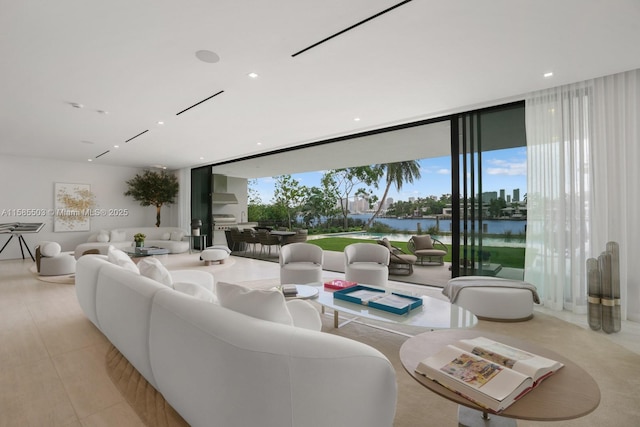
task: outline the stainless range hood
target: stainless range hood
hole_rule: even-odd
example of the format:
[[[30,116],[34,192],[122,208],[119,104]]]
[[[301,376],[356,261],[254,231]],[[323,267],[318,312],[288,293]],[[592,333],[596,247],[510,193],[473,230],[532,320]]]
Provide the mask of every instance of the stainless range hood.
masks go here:
[[[213,183],[212,204],[216,205],[229,204],[239,204],[235,194],[227,192],[227,176],[223,175],[213,174],[212,177]]]

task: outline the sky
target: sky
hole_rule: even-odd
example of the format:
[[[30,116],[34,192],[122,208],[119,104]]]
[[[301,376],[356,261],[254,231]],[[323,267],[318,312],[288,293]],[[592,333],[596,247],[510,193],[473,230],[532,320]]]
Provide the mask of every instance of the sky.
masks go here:
[[[520,189],[520,201],[527,192],[526,181],[526,147],[519,147],[510,149],[483,152],[483,192],[495,191],[500,195],[500,190],[504,189],[506,195],[512,195],[514,189]],[[451,194],[451,162],[450,157],[442,157],[438,158],[424,159],[419,160],[421,175],[421,179],[416,181],[412,184],[405,183],[399,193],[393,185],[387,195],[397,201],[401,200],[406,201],[411,197],[419,198],[434,195],[439,198],[442,194]],[[263,203],[269,204],[273,202],[275,178],[259,178],[251,187],[257,190]],[[309,187],[320,186],[320,179],[325,171],[318,171],[291,175],[303,185]],[[381,197],[385,188],[381,186],[375,194]]]

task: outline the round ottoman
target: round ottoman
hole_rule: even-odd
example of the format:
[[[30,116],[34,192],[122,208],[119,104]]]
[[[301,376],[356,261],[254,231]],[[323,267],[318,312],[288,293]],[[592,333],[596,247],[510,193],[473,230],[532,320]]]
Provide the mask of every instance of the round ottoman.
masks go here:
[[[200,259],[204,261],[207,266],[214,262],[224,263],[224,260],[228,258],[231,251],[226,246],[218,245],[217,246],[213,246],[205,248],[200,254]]]
[[[533,317],[533,309],[534,299],[531,289],[518,288],[519,281],[513,281],[514,287],[505,286],[509,281],[499,278],[501,285],[492,287],[490,283],[491,279],[484,277],[479,279],[487,282],[487,286],[471,286],[462,288],[458,293],[454,303],[470,311],[480,319],[494,321],[513,322],[529,320]],[[467,280],[473,278],[467,276]],[[458,279],[451,279],[454,281]]]

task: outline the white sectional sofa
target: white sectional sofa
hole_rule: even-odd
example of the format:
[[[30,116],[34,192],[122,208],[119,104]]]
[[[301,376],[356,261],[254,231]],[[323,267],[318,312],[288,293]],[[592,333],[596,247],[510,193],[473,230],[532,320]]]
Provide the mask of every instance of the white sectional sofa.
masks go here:
[[[180,292],[111,263],[103,255],[82,256],[77,262],[76,289],[79,302],[86,315],[192,427],[205,426],[318,427],[323,426],[390,427],[394,420],[397,390],[395,371],[388,359],[376,349],[359,342],[327,333],[256,318]],[[220,296],[224,288],[218,284]]]
[[[76,259],[80,258],[87,250],[97,250],[99,254],[106,255],[110,245],[120,249],[133,246],[134,239],[133,236],[138,233],[142,233],[146,235],[145,246],[155,246],[167,249],[173,254],[187,252],[189,249],[189,241],[184,239],[188,233],[177,227],[131,227],[109,230],[102,230],[96,233],[90,235],[87,242],[80,244],[75,248],[74,255]]]

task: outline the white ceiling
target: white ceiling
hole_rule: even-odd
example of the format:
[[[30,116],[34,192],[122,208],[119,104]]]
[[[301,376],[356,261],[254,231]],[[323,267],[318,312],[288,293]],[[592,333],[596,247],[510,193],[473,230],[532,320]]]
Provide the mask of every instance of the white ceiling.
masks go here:
[[[640,67],[637,47],[640,40],[640,0],[570,0],[542,2],[538,0],[414,0],[293,58],[291,54],[401,2],[397,0],[279,0],[275,1],[225,0],[127,0],[96,1],[78,0],[33,1],[0,0],[0,155],[34,156],[100,164],[145,167],[161,164],[169,169],[209,164],[415,120],[519,98],[527,92],[624,71]],[[215,64],[196,59],[197,50],[213,50],[221,59]],[[175,114],[221,91],[225,92],[179,115]],[[312,155],[296,161],[314,164]],[[247,77],[251,71],[260,74],[256,80]],[[551,79],[542,77],[548,71],[555,72]],[[83,108],[72,108],[71,103],[83,104]],[[149,130],[126,144],[125,141]]]

